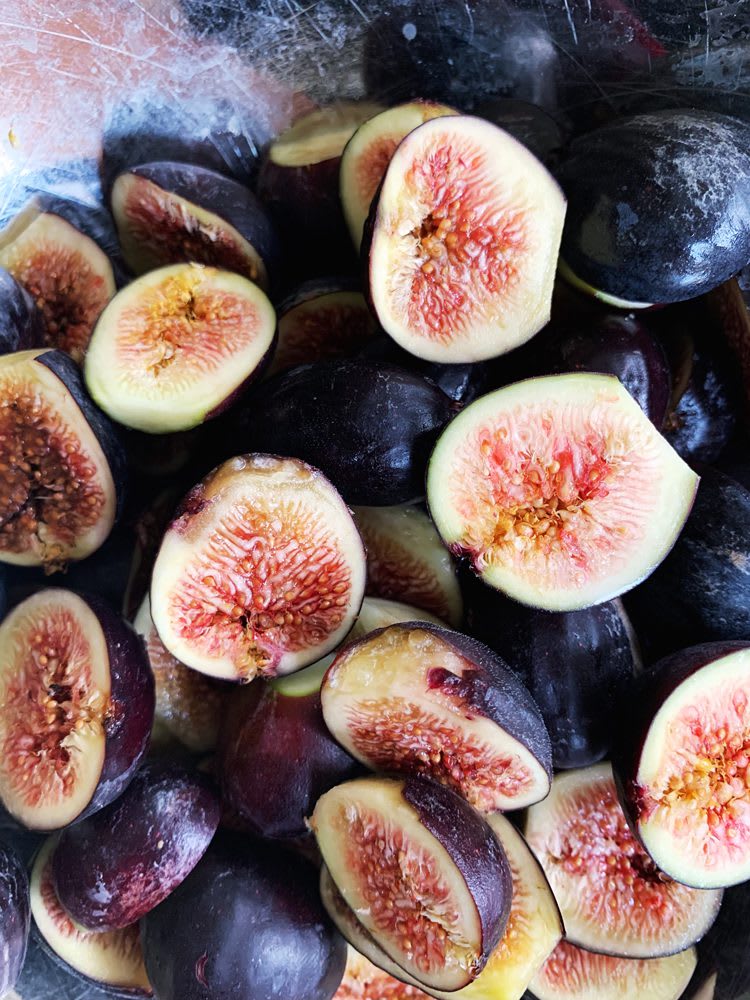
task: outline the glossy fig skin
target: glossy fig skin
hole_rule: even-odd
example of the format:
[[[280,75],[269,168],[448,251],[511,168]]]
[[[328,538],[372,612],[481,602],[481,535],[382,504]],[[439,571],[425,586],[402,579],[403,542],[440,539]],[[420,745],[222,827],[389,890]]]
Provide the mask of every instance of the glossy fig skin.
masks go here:
[[[318,893],[316,869],[305,859],[244,837],[221,834],[189,877],[166,901],[146,916],[141,929],[147,971],[159,1000],[303,1000],[330,1000],[341,982],[346,960],[346,946],[324,911]]]
[[[547,165],[553,165],[559,161],[567,140],[567,131],[555,117],[539,105],[522,100],[501,97],[490,99],[481,103],[474,111],[477,115],[488,120],[511,134]]]
[[[43,316],[26,290],[4,269],[0,268],[0,354],[40,347],[44,344],[44,336],[45,332]]]
[[[0,842],[0,997],[15,987],[25,959],[30,927],[29,881],[25,866],[14,850]]]

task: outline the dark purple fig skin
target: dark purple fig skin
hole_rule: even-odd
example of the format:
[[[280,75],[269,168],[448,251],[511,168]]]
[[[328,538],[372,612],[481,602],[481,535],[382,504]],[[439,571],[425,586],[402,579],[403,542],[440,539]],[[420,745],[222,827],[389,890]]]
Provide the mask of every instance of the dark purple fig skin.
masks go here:
[[[716,973],[714,1000],[740,1000],[750,992],[750,950],[748,946],[748,927],[750,923],[750,881],[725,890],[721,909],[716,921],[704,939],[699,944],[699,964],[694,982],[705,982],[712,972]],[[706,995],[701,996],[696,992],[696,999],[705,1000]]]
[[[474,114],[491,122],[509,133],[526,147],[539,159],[548,166],[556,164],[559,160],[567,140],[567,134],[557,119],[538,105],[509,97],[499,97],[484,101],[474,110]]]
[[[87,929],[101,931],[120,929],[134,923],[161,902],[181,883],[202,857],[218,827],[220,810],[218,798],[207,777],[172,764],[152,763],[142,767],[122,796],[109,806],[63,832],[53,857],[53,879],[60,902],[74,919]]]
[[[304,303],[320,296],[341,292],[362,292],[361,284],[356,277],[349,275],[339,275],[337,276],[319,276],[302,282],[288,292],[277,308],[277,314],[280,318],[284,313]]]
[[[262,680],[238,690],[230,696],[229,720],[225,729],[221,759],[221,782],[223,798],[255,834],[267,838],[289,839],[303,836],[308,832],[305,820],[312,812],[318,798],[332,787],[361,773],[363,769],[330,735],[323,720],[319,690],[309,695],[287,696]]]
[[[29,883],[26,868],[16,853],[7,845],[0,843],[0,996],[5,996],[6,992],[15,987],[25,959],[30,927]]]
[[[0,268],[0,354],[40,347],[44,344],[44,321],[41,313],[26,290],[4,269]]]
[[[349,504],[378,506],[399,504],[423,498],[425,469],[430,452],[438,433],[454,412],[455,405],[439,388],[421,377],[384,362],[331,361],[299,366],[268,380],[253,393],[238,415],[238,436],[243,450],[255,450],[299,458],[322,470]]]
[[[347,949],[319,901],[317,870],[303,858],[259,842],[226,834],[218,836],[200,863],[176,891],[143,920],[142,935],[146,967],[156,994],[162,1000],[330,1000],[342,981]]]

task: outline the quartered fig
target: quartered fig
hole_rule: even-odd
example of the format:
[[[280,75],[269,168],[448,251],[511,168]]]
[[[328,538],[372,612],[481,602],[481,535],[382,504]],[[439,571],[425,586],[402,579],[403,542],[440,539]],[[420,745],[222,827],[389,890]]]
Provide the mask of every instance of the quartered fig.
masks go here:
[[[531,338],[549,319],[553,282],[565,210],[564,196],[540,162],[509,134],[478,118],[453,116],[430,120],[410,133],[394,153],[372,208],[363,250],[367,248],[369,292],[379,322],[398,344],[419,357],[438,362],[472,362],[501,355]]]
[[[320,797],[310,822],[327,868],[342,897],[386,954],[423,987],[455,991],[476,979],[505,930],[510,910],[512,889],[510,869],[505,853],[488,824],[456,794],[436,783],[419,778],[399,780],[371,776],[346,782]]]
[[[0,354],[44,346],[45,330],[43,315],[30,295],[9,272],[0,268]]]
[[[222,464],[188,494],[165,535],[154,567],[151,589],[151,613],[159,635],[166,648],[183,663],[206,674],[234,680],[289,673],[310,664],[332,650],[350,630],[362,600],[365,581],[365,553],[353,519],[337,492],[319,471],[297,460],[257,454],[238,457]]]
[[[347,960],[343,980],[332,1000],[427,1000],[428,995],[416,986],[407,985],[376,966],[352,947],[347,947]]]
[[[60,589],[43,590],[16,606],[0,625],[0,803],[29,829],[48,830],[60,828],[111,803],[130,782],[146,750],[153,717],[153,681],[141,640],[135,632],[100,599]]]
[[[328,669],[321,692],[324,719],[331,732],[350,753],[374,770],[426,775],[457,791],[482,812],[522,808],[545,797],[549,790],[551,777],[551,748],[542,717],[527,690],[499,657],[474,639],[422,621],[391,625],[344,647]]]
[[[15,986],[24,963],[29,935],[30,919],[29,884],[25,867],[15,851],[8,846],[0,842],[0,996],[5,997]]]
[[[522,603],[549,610],[568,611],[603,602],[633,587],[658,565],[675,542],[693,503],[698,478],[670,447],[616,378],[597,374],[566,374],[522,381],[486,395],[464,409],[443,432],[429,462],[427,488],[431,517],[453,554],[466,556],[483,581]]]
[[[85,361],[85,380],[90,393],[105,412],[126,426],[156,434],[188,429],[221,412],[257,372],[273,344],[276,320],[272,305],[257,285],[238,274],[189,263],[169,266],[147,273],[121,290],[103,312],[93,333]]]
[[[555,776],[549,798],[528,810],[525,829],[527,840],[543,867],[561,911],[568,942],[589,950],[625,958],[657,958],[685,950],[705,934],[717,915],[722,897],[721,891],[699,891],[672,880],[657,867],[631,832],[619,801],[610,764],[603,763],[577,771],[569,771]]]

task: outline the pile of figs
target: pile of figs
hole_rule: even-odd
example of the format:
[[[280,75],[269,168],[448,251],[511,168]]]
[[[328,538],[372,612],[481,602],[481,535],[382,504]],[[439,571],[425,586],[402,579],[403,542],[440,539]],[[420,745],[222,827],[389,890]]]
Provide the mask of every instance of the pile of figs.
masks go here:
[[[105,190],[119,250],[73,204],[38,194],[0,234],[0,996],[17,988],[39,960],[114,996],[163,1000],[587,1000],[709,998],[736,1000],[750,989],[750,502],[750,315],[735,275],[750,263],[750,124],[690,108],[613,120],[581,135],[521,101],[489,101],[484,116],[418,99],[394,107],[351,101],[307,111],[265,149],[254,187],[206,167],[172,160],[125,164]]]

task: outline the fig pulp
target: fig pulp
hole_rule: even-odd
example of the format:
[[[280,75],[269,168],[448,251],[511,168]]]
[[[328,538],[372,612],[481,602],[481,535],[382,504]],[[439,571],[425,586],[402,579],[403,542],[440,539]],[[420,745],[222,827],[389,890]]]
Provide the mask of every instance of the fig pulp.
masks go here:
[[[370,777],[351,780],[329,791],[318,800],[311,822],[323,859],[342,898],[389,957],[422,986],[450,991],[460,989],[477,978],[505,930],[511,905],[512,884],[508,859],[488,824],[457,795],[439,784],[419,778],[395,779]]]
[[[147,273],[120,291],[102,313],[90,342],[85,364],[86,385],[94,399],[110,416],[129,427],[154,434],[186,430],[223,411],[257,372],[274,342],[276,319],[272,305],[257,285],[237,274],[189,263],[173,265]]]
[[[363,247],[367,252],[370,297],[378,320],[398,344],[419,357],[438,362],[470,362],[499,356],[530,339],[549,319],[553,284],[565,210],[563,194],[541,163],[511,136],[482,119],[459,115],[434,119],[416,128],[402,141],[387,167],[379,193],[372,206]]]
[[[351,515],[336,491],[319,471],[299,461],[258,454],[233,458],[217,468],[187,495],[164,537],[154,567],[151,588],[151,612],[158,634],[167,649],[184,664],[206,674],[235,680],[289,673],[311,664],[334,648],[346,635],[353,624],[365,590],[365,552]]]
[[[139,274],[173,263],[194,262],[238,273],[267,290],[270,274],[276,269],[280,252],[273,226],[259,201],[245,186],[217,172],[196,165],[165,161],[142,164],[120,174],[115,181],[111,193],[111,203],[124,258],[133,272]]]
[[[141,640],[101,599],[60,589],[42,590],[16,606],[0,625],[0,803],[29,829],[48,830],[60,828],[93,813],[113,801],[130,782],[145,752],[152,723],[154,699],[153,681]]]
[[[44,323],[42,313],[29,294],[13,277],[10,273],[0,268],[0,354],[39,347],[44,344]]]
[[[576,373],[525,380],[490,393],[466,407],[443,432],[430,459],[427,480],[428,503],[435,526],[454,554],[466,557],[481,579],[519,602],[548,610],[569,611],[604,602],[633,587],[661,561],[673,545],[692,506],[698,478],[674,452],[616,378],[604,375]]]
[[[394,624],[343,647],[328,670],[321,691],[323,715],[331,733],[348,751],[373,770],[425,775],[455,790],[481,812],[522,808],[543,798],[549,791],[552,770],[549,738],[541,716],[530,694],[500,658],[481,643],[447,629],[421,622]]]
[[[109,420],[91,403],[76,365],[61,351],[27,351],[0,356],[0,561],[22,565],[41,565],[50,571],[64,566],[69,560],[83,559],[101,546],[113,527],[122,499],[125,476],[125,456]]]
[[[610,764],[603,763],[577,771],[568,771],[555,777],[549,798],[528,810],[525,833],[530,846],[539,859],[560,907],[568,942],[592,951],[624,958],[655,958],[681,952],[701,938],[713,923],[722,899],[721,891],[702,891],[679,884],[660,871],[632,834],[620,805]]]
[[[25,867],[16,853],[9,847],[0,842],[0,996],[5,997],[15,986],[24,963],[29,933],[30,920],[29,885]]]

